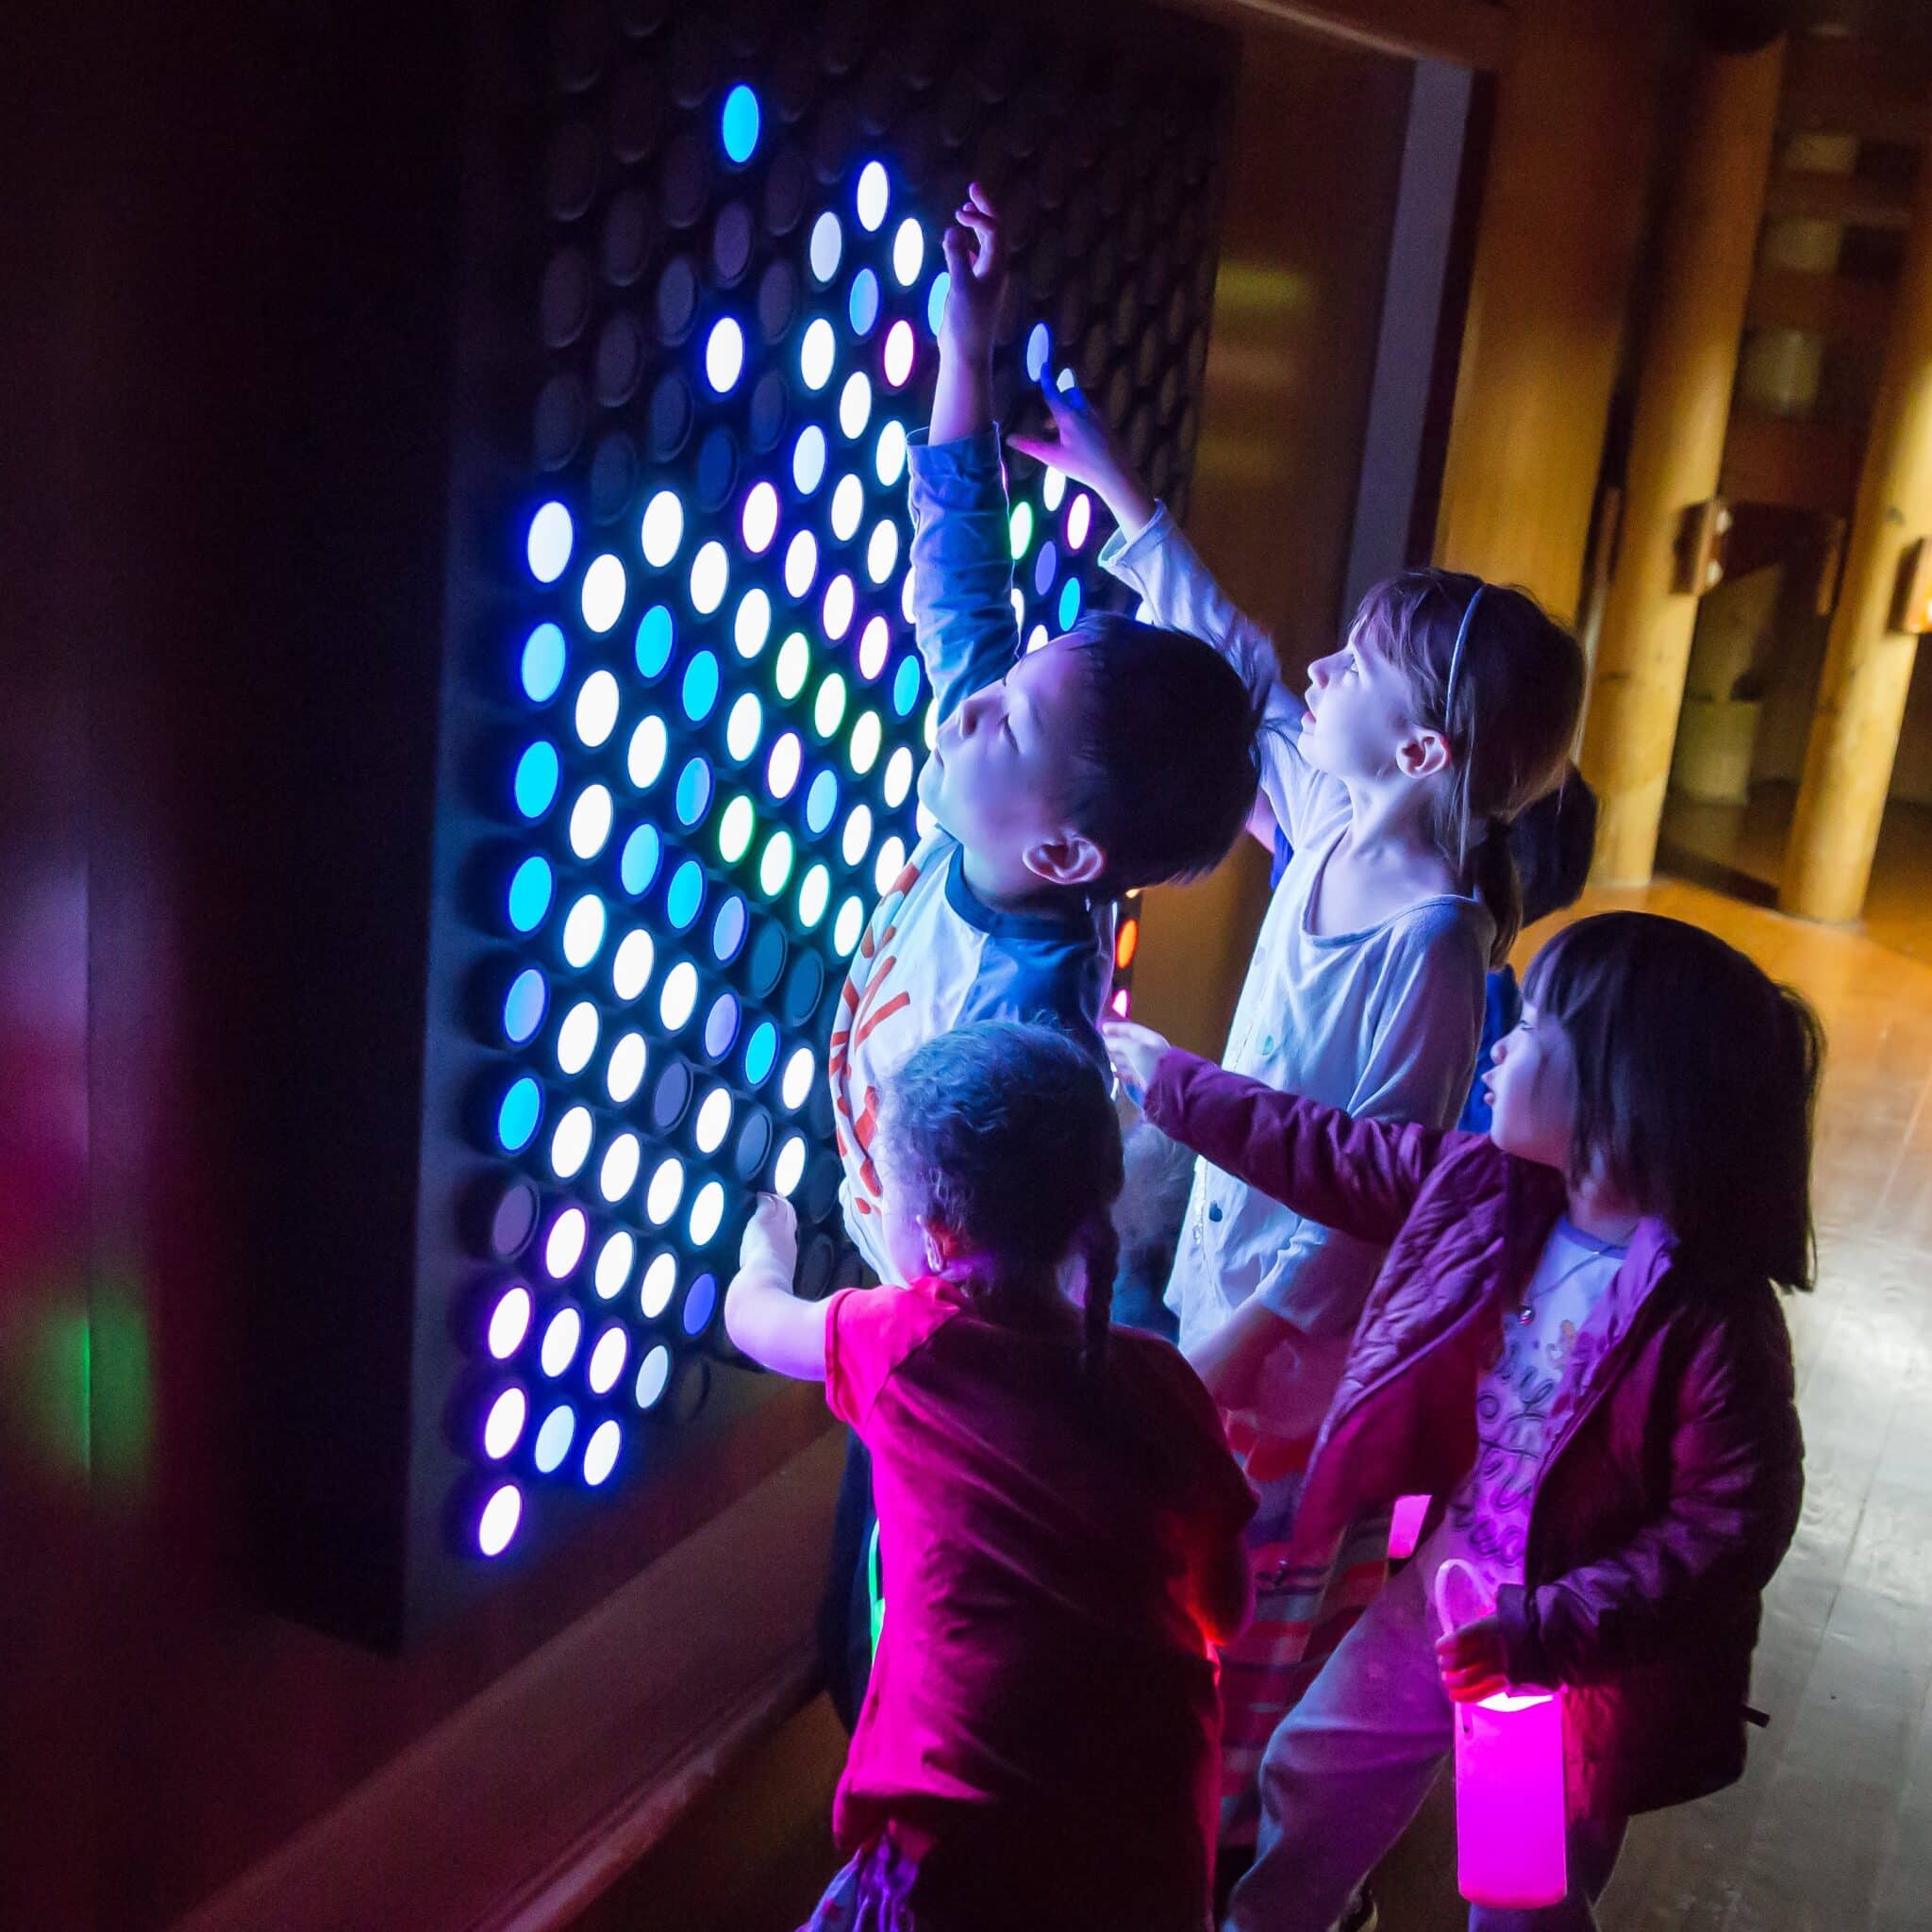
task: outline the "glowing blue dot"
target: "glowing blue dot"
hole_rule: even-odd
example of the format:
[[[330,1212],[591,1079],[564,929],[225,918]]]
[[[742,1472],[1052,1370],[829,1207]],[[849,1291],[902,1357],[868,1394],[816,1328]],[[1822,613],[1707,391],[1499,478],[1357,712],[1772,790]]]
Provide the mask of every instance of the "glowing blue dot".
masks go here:
[[[1070,577],[1062,589],[1058,606],[1059,627],[1063,631],[1071,629],[1078,618],[1081,607],[1081,592],[1079,580],[1075,577]]]
[[[547,1007],[548,988],[542,974],[535,968],[525,968],[513,980],[505,1000],[502,1020],[505,1036],[513,1044],[521,1045],[528,1041],[541,1027]]]
[[[889,206],[890,187],[885,168],[878,160],[867,162],[857,182],[856,206],[859,221],[868,232],[876,232],[884,221]]]
[[[715,1309],[717,1295],[716,1276],[708,1273],[697,1277],[688,1293],[683,1307],[681,1321],[687,1336],[697,1337],[709,1324]]]
[[[535,1441],[533,1458],[539,1473],[547,1474],[554,1473],[560,1465],[568,1452],[575,1433],[575,1420],[573,1408],[565,1403],[553,1409],[540,1427]]]
[[[829,282],[837,272],[842,253],[842,232],[836,214],[826,210],[818,217],[809,238],[808,256],[812,275],[822,283]]]
[[[504,1149],[510,1154],[519,1153],[528,1145],[536,1131],[541,1113],[541,1090],[537,1081],[529,1075],[522,1075],[510,1085],[500,1103],[497,1120],[497,1137]]]
[[[826,465],[826,441],[823,429],[816,425],[808,425],[800,432],[792,455],[792,473],[794,485],[801,495],[809,495],[820,486]]]
[[[940,332],[943,319],[950,284],[949,272],[942,270],[935,278],[929,291],[926,311],[929,329],[936,337]]]
[[[1050,541],[1043,542],[1036,558],[1034,576],[1034,586],[1037,596],[1045,597],[1050,591],[1058,571],[1058,558],[1056,545]]]
[[[511,924],[519,932],[527,933],[536,930],[549,908],[554,888],[554,880],[550,864],[541,857],[533,856],[522,861],[512,875],[508,895],[508,910]]]
[[[635,654],[639,674],[649,681],[661,675],[670,663],[674,647],[674,624],[669,608],[660,604],[648,608],[639,624]]]
[[[880,294],[878,278],[872,269],[861,269],[853,281],[848,301],[848,313],[853,332],[862,338],[871,330],[876,321],[879,309]]]
[[[828,769],[819,773],[808,790],[806,806],[806,822],[809,832],[815,836],[824,831],[836,814],[838,803],[838,784],[835,774]]]
[[[681,770],[675,791],[675,808],[680,823],[689,827],[702,820],[710,800],[712,782],[709,767],[702,758],[691,758]]]
[[[760,126],[760,111],[757,96],[749,86],[739,84],[730,89],[724,105],[721,125],[722,142],[728,160],[741,165],[749,160],[757,146]]]
[[[666,897],[666,915],[673,926],[679,931],[687,930],[695,921],[702,907],[705,886],[703,869],[693,860],[686,860],[674,874]]]
[[[715,323],[707,342],[706,355],[707,375],[714,391],[721,395],[728,392],[737,382],[743,367],[743,337],[739,323],[727,316]]]
[[[717,658],[710,652],[701,651],[692,658],[687,667],[682,686],[682,703],[687,715],[692,722],[701,722],[709,715],[717,701],[720,690],[720,672]]]
[[[748,924],[745,901],[734,893],[721,904],[714,918],[711,936],[711,944],[714,957],[720,963],[727,964],[735,958],[745,939]]]
[[[720,996],[714,1003],[707,1016],[704,1036],[705,1052],[714,1061],[723,1059],[728,1053],[736,1038],[739,1026],[740,1009],[738,1000],[728,992]]]
[[[513,788],[517,808],[525,818],[535,820],[547,811],[556,799],[559,784],[560,765],[555,746],[546,741],[538,741],[527,747],[519,759],[514,775]]]
[[[634,897],[645,891],[655,879],[661,860],[661,840],[656,828],[643,824],[633,830],[625,842],[620,860],[620,881],[625,892]]]
[[[548,584],[556,581],[567,567],[574,544],[574,526],[569,512],[561,503],[552,501],[541,506],[531,519],[526,541],[526,558],[531,574],[539,582]]]
[[[535,704],[548,703],[560,686],[565,669],[566,650],[563,633],[556,624],[544,623],[536,627],[525,641],[521,659],[521,682],[526,696]]]
[[[1025,351],[1025,367],[1028,378],[1038,383],[1044,378],[1051,351],[1050,332],[1042,321],[1035,325],[1027,338]]]
[[[747,1041],[744,1055],[744,1067],[747,1083],[752,1089],[760,1086],[770,1075],[776,1062],[779,1041],[775,1026],[770,1021],[761,1021],[753,1030]]]
[[[916,656],[908,655],[900,664],[894,677],[891,691],[891,700],[895,713],[902,718],[909,716],[917,705],[920,689],[920,666]]]

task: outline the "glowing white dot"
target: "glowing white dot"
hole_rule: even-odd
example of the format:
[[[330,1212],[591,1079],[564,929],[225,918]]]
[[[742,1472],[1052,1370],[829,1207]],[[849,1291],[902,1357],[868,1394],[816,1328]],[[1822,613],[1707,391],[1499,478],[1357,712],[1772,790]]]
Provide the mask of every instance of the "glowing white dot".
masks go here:
[[[938,710],[938,701],[936,696],[928,707],[925,716],[924,727],[924,741],[927,750],[935,748],[939,723]]]
[[[675,1157],[663,1160],[653,1175],[647,1191],[646,1214],[654,1225],[661,1226],[667,1224],[675,1212],[683,1194],[685,1173],[682,1162]]]
[[[909,748],[902,746],[894,750],[888,761],[883,779],[883,796],[889,809],[897,809],[904,802],[911,788],[915,774],[915,760]]]
[[[802,377],[808,389],[814,391],[822,390],[832,375],[836,352],[836,339],[831,324],[822,317],[813,321],[806,330],[800,345],[800,369]]]
[[[780,1147],[774,1168],[774,1191],[780,1195],[788,1197],[794,1191],[803,1176],[807,1156],[807,1146],[802,1137],[794,1134],[789,1137]]]
[[[800,1047],[791,1056],[786,1064],[781,1079],[781,1100],[786,1108],[795,1111],[809,1096],[816,1069],[816,1057],[809,1048]]]
[[[640,1409],[648,1410],[659,1401],[668,1383],[672,1357],[668,1349],[660,1343],[652,1347],[645,1355],[641,1364],[636,1385],[636,1402]]]
[[[879,893],[884,894],[889,891],[905,866],[906,858],[906,847],[903,840],[895,836],[884,841],[879,848],[874,866],[874,883]]]
[[[901,605],[903,619],[908,625],[915,623],[914,605],[914,571],[908,567],[902,581]]]
[[[599,670],[587,678],[578,694],[575,708],[574,721],[576,734],[586,747],[594,749],[601,746],[609,737],[616,724],[621,693],[615,677],[608,670]]]
[[[676,1272],[675,1258],[669,1253],[660,1253],[648,1264],[640,1288],[640,1306],[641,1314],[648,1320],[659,1319],[668,1307],[675,1289]]]
[[[834,947],[841,958],[849,958],[858,943],[864,926],[864,909],[860,900],[854,895],[843,902],[835,921],[834,931]]]
[[[827,586],[824,595],[822,614],[823,627],[827,638],[836,641],[843,637],[853,618],[855,608],[855,588],[849,575],[841,574],[833,578]]]
[[[830,875],[824,864],[815,863],[808,870],[801,883],[798,900],[798,917],[801,925],[808,931],[815,929],[823,919],[829,904]]]
[[[560,947],[567,963],[575,969],[581,970],[591,962],[600,949],[605,936],[607,916],[604,902],[596,894],[586,894],[574,905],[566,918]]]
[[[627,1004],[640,996],[649,980],[655,965],[655,944],[650,934],[641,928],[633,928],[625,938],[618,947],[612,962],[613,990],[618,999]]]
[[[1058,510],[1065,492],[1067,479],[1063,474],[1056,469],[1047,467],[1042,485],[1042,501],[1044,508],[1049,512]]]
[[[874,160],[866,164],[860,173],[857,186],[856,208],[861,225],[869,232],[876,232],[885,219],[889,206],[890,187],[886,170],[880,162]]]
[[[915,357],[915,336],[910,323],[902,318],[891,325],[886,337],[882,360],[884,376],[889,386],[895,390],[903,387],[910,375]]]
[[[862,635],[858,656],[858,666],[862,676],[868,680],[874,680],[883,673],[889,653],[889,636],[887,625],[882,618],[875,617],[869,621]]]
[[[787,549],[784,566],[784,582],[789,594],[794,599],[804,598],[813,582],[817,566],[817,548],[815,540],[809,531],[800,530],[794,536]]]
[[[598,1395],[608,1394],[621,1377],[628,1350],[627,1339],[623,1327],[612,1325],[605,1330],[593,1346],[587,1369],[587,1379],[591,1391]]]
[[[598,634],[608,632],[617,622],[623,611],[626,589],[625,575],[622,563],[614,555],[605,554],[592,561],[586,574],[581,591],[582,615],[587,627]]]
[[[491,1312],[487,1332],[487,1345],[491,1356],[498,1360],[508,1359],[521,1345],[528,1330],[532,1310],[532,1301],[528,1290],[521,1284],[516,1284],[502,1296]]]
[[[796,734],[788,732],[781,736],[772,749],[767,767],[767,787],[774,798],[782,800],[790,795],[798,781],[802,761],[802,743]]]
[[[858,531],[864,510],[864,490],[859,478],[855,475],[847,475],[836,486],[831,502],[830,522],[834,536],[841,542],[849,541]]]
[[[553,1279],[562,1279],[575,1268],[582,1257],[587,1237],[586,1218],[580,1209],[573,1208],[558,1216],[545,1243],[545,1269]]]
[[[694,558],[691,575],[690,591],[692,606],[699,613],[708,615],[716,610],[723,602],[728,584],[728,558],[723,543],[713,539],[702,546]]]
[[[586,1107],[574,1106],[560,1117],[553,1132],[550,1156],[553,1171],[560,1180],[573,1178],[581,1169],[590,1152],[593,1135],[593,1119]]]
[[[794,485],[800,494],[808,496],[814,492],[823,479],[826,459],[826,443],[823,429],[814,424],[806,425],[800,432],[793,449],[792,471]]]
[[[632,1031],[622,1036],[613,1047],[606,1074],[607,1091],[612,1104],[621,1107],[627,1105],[637,1094],[646,1070],[648,1056],[646,1044],[641,1034]]]
[[[713,1091],[699,1107],[694,1126],[694,1141],[700,1151],[708,1155],[715,1152],[728,1134],[733,1115],[733,1108],[729,1091],[721,1088]]]
[[[762,554],[774,539],[778,518],[778,497],[771,482],[759,481],[747,494],[741,515],[741,531],[745,548],[753,555]]]
[[[581,1001],[571,1008],[560,1025],[558,1039],[557,1055],[560,1071],[572,1078],[581,1073],[594,1053],[599,1032],[599,1019],[596,1008],[590,1001]]]
[[[600,1299],[610,1300],[621,1291],[628,1278],[635,1256],[636,1244],[635,1237],[625,1230],[618,1230],[608,1239],[599,1253],[593,1274],[594,1291]]]
[[[541,1365],[544,1374],[553,1378],[561,1374],[575,1357],[582,1333],[582,1319],[576,1308],[566,1306],[558,1310],[545,1329],[541,1349]]]
[[[894,276],[902,287],[910,287],[918,278],[924,259],[924,237],[917,220],[908,218],[900,225],[895,234],[892,249],[892,266]]]
[[[772,610],[769,595],[761,589],[754,588],[741,602],[735,616],[733,632],[734,643],[740,656],[747,659],[755,658],[762,650],[770,633]]]
[[[602,784],[592,784],[580,794],[573,808],[569,825],[569,842],[577,858],[587,860],[593,858],[607,841],[611,828],[614,808],[611,792]]]
[[[513,1484],[504,1484],[489,1497],[479,1516],[477,1533],[477,1546],[482,1555],[492,1557],[502,1553],[513,1538],[520,1521],[522,1502],[520,1490]]]
[[[794,701],[804,689],[810,668],[810,648],[802,633],[794,632],[788,636],[778,652],[774,666],[774,680],[779,696],[787,702]]]
[[[871,771],[881,752],[883,730],[881,721],[876,712],[869,710],[861,714],[854,727],[849,755],[850,767],[857,775],[863,776]]]
[[[586,1447],[583,1462],[583,1473],[586,1483],[592,1487],[598,1486],[608,1479],[615,1466],[621,1444],[621,1429],[614,1419],[607,1419],[593,1430]]]
[[[848,440],[855,440],[862,434],[870,420],[872,401],[871,382],[862,373],[855,372],[847,380],[841,391],[839,407],[839,421],[841,431]]]
[[[773,834],[760,857],[758,878],[761,891],[769,897],[774,897],[783,888],[789,876],[793,859],[793,844],[790,834],[782,829]]]
[[[739,323],[726,316],[715,325],[707,341],[706,358],[707,375],[714,391],[721,394],[727,392],[736,383],[743,367],[743,337]]]
[[[527,1399],[523,1389],[513,1387],[502,1391],[490,1407],[483,1428],[483,1442],[486,1455],[492,1460],[500,1460],[510,1453],[521,1436],[527,1414]]]
[[[722,1224],[724,1208],[724,1192],[721,1184],[715,1180],[707,1183],[700,1190],[693,1203],[689,1223],[690,1240],[694,1246],[704,1247],[716,1236]]]
[[[829,673],[822,684],[813,706],[813,727],[821,738],[829,739],[837,730],[843,718],[847,698],[845,680],[838,672]]]
[[[614,1204],[623,1199],[635,1184],[641,1168],[641,1149],[637,1135],[625,1133],[615,1138],[607,1150],[600,1167],[599,1187],[605,1201]]]
[[[757,695],[747,692],[734,702],[726,722],[725,740],[727,752],[733,759],[741,762],[750,758],[758,743],[762,727],[762,708]]]
[[[666,976],[660,996],[659,1008],[661,1022],[670,1032],[677,1032],[688,1023],[694,1008],[699,989],[695,968],[687,961],[681,961],[673,967]]]
[[[526,558],[533,576],[541,583],[554,583],[567,566],[574,543],[574,527],[569,514],[563,504],[552,502],[544,505],[536,512],[529,526],[526,542]]]
[[[1028,636],[1025,644],[1025,652],[1030,655],[1044,647],[1051,641],[1045,625],[1037,625]]]
[[[881,486],[889,488],[895,486],[904,473],[906,460],[907,440],[905,428],[899,422],[888,420],[880,430],[875,449],[874,463],[875,474]]]
[[[822,283],[829,282],[837,273],[842,254],[842,232],[837,216],[828,210],[819,216],[810,233],[808,257],[812,275]]]
[[[856,807],[847,819],[841,837],[841,855],[848,866],[856,867],[864,858],[871,845],[873,820],[870,808],[862,804]]]
[[[641,546],[646,562],[656,569],[663,569],[673,561],[681,543],[684,527],[684,516],[680,497],[672,490],[661,490],[653,496],[647,505],[641,524]]]
[[[661,775],[668,753],[668,734],[662,719],[655,714],[647,714],[641,722],[632,735],[627,757],[627,773],[633,786],[640,790],[648,789]]]
[[[1024,597],[1020,589],[1016,586],[1010,591],[1010,600],[1016,625],[1024,625],[1025,612]]]
[[[896,523],[887,518],[876,525],[868,542],[866,566],[868,577],[875,585],[883,585],[898,562],[899,534]]]

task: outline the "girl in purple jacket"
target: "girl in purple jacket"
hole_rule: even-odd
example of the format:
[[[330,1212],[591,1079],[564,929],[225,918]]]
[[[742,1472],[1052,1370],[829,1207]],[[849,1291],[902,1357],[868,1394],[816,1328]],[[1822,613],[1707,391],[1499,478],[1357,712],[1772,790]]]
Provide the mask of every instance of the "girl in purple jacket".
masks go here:
[[[1734,949],[1695,926],[1642,913],[1612,913],[1582,921],[1552,939],[1530,967],[1520,1024],[1498,1044],[1486,1082],[1494,1115],[1488,1137],[1363,1120],[1226,1073],[1135,1026],[1109,1029],[1117,1067],[1155,1124],[1255,1187],[1325,1223],[1389,1248],[1313,1456],[1295,1536],[1312,1560],[1363,1507],[1414,1491],[1436,1498],[1418,1556],[1347,1637],[1265,1753],[1259,1856],[1231,1898],[1228,1926],[1242,1932],[1324,1932],[1419,1807],[1451,1747],[1451,1700],[1481,1700],[1511,1685],[1558,1689],[1564,1713],[1571,1892],[1559,1906],[1517,1913],[1472,1907],[1472,1930],[1589,1928],[1631,1814],[1707,1794],[1740,1776],[1760,1598],[1795,1529],[1803,1483],[1790,1341],[1774,1289],[1811,1286],[1810,1141],[1822,1035],[1807,1006]],[[1428,1607],[1434,1573],[1451,1556],[1473,1563],[1493,1594],[1494,1612],[1442,1637]]]

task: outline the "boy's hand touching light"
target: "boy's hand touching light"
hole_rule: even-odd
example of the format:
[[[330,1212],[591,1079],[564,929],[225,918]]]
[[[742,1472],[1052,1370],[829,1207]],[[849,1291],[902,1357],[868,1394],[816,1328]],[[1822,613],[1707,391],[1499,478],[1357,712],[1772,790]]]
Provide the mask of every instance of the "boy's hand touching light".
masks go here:
[[[941,246],[950,280],[941,330],[941,345],[963,358],[983,361],[990,358],[1008,281],[1008,266],[1006,238],[999,217],[983,187],[974,182],[943,236]]]
[[[1051,433],[1008,436],[1009,448],[1057,469],[1099,494],[1126,538],[1131,539],[1153,519],[1157,508],[1104,417],[1075,390],[1061,392],[1043,386],[1041,393],[1051,422]]]
[[[1155,1030],[1138,1024],[1124,1021],[1108,1021],[1101,1031],[1116,1074],[1130,1101],[1138,1108],[1142,1105],[1161,1058],[1171,1050],[1171,1043]]]

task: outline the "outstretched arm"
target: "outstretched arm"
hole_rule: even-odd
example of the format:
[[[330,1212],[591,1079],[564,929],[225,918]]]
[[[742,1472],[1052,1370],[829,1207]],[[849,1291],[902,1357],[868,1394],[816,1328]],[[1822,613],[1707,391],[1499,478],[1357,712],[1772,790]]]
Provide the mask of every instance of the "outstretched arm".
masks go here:
[[[742,1240],[739,1270],[726,1291],[724,1312],[725,1329],[735,1346],[763,1367],[794,1379],[825,1380],[827,1304],[797,1300],[791,1290],[797,1257],[796,1214],[790,1203],[774,1195],[761,1195]]]

